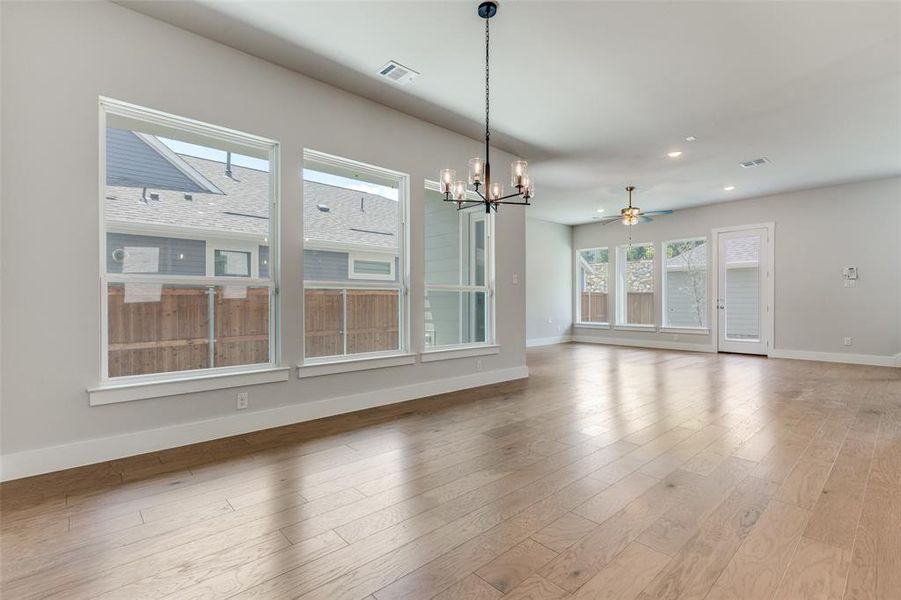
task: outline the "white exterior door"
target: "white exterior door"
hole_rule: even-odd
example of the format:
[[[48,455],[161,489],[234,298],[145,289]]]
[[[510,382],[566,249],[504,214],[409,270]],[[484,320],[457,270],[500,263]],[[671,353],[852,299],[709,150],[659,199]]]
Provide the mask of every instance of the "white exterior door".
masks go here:
[[[717,305],[718,351],[762,355],[768,354],[768,337],[771,309],[768,305],[770,279],[769,232],[767,228],[756,227],[718,232],[717,239]]]

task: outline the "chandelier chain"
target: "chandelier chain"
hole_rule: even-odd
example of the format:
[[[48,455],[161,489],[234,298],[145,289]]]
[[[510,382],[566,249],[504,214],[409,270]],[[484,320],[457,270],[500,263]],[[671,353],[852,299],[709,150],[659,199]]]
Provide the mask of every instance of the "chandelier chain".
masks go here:
[[[490,57],[489,50],[490,48],[489,19],[485,19],[485,104],[485,113],[486,111],[485,124],[486,147],[487,149],[487,143],[490,137],[489,123],[490,105],[490,72],[489,61]]]

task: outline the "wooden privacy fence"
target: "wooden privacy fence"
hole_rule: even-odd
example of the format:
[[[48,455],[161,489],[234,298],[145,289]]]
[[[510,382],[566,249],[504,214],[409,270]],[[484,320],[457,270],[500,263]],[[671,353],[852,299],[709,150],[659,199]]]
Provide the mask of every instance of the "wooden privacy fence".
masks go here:
[[[346,330],[346,354],[392,350],[397,350],[399,343],[399,296],[396,290],[340,289],[307,289],[304,295],[305,329],[304,348],[306,357],[344,355],[345,334]]]
[[[627,324],[647,324],[654,323],[654,302],[653,293],[638,293],[628,292],[627,297]],[[582,292],[581,297],[581,318],[583,322],[592,323],[606,323],[611,321],[608,312],[608,294],[595,292]]]
[[[156,373],[269,362],[269,288],[246,288],[246,294],[225,294],[223,288],[191,287],[162,287],[158,301],[144,301],[126,302],[125,285],[113,284],[108,287],[108,365],[110,377]],[[210,331],[210,307],[212,303],[214,330]],[[212,302],[208,290],[212,290]],[[213,340],[211,353],[211,332]]]
[[[598,292],[582,292],[581,299],[580,315],[583,322],[594,323],[609,323],[607,313],[607,294]]]

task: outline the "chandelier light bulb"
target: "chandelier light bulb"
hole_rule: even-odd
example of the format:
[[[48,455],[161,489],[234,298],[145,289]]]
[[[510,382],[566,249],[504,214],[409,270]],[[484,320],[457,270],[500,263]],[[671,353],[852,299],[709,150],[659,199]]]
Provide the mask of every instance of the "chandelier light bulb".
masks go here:
[[[441,188],[441,193],[446,194],[451,193],[452,186],[454,181],[456,177],[456,172],[452,169],[444,169],[440,171],[439,179]]]
[[[534,196],[534,184],[527,175],[524,182],[523,196],[525,200],[528,200]]]
[[[484,183],[484,160],[480,158],[472,158],[469,162],[469,181],[470,185],[480,184]]]
[[[489,196],[491,200],[499,200],[504,194],[504,186],[499,182],[492,182],[490,188],[490,192]]]
[[[514,188],[521,189],[525,186],[524,181],[527,177],[527,171],[528,165],[527,161],[521,160],[514,160],[511,165],[511,184]]]
[[[466,199],[466,183],[460,180],[456,180],[453,184],[451,193],[454,199],[459,202]]]

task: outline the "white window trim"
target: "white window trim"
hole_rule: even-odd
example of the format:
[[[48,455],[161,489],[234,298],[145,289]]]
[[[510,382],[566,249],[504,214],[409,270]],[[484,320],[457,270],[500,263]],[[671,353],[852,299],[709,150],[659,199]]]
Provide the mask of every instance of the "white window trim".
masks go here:
[[[206,241],[206,274],[210,277],[215,277],[215,255],[216,251],[228,251],[250,253],[250,277],[255,279],[259,278],[259,244],[255,244],[247,242],[240,242],[208,238]],[[233,276],[225,276],[231,279],[241,279],[241,277]],[[270,256],[272,251],[270,246]]]
[[[310,162],[350,173],[361,174],[397,186],[400,234],[398,238],[398,259],[400,274],[398,278],[392,259],[392,275],[390,279],[377,279],[371,275],[350,281],[303,281],[303,289],[374,289],[397,290],[399,294],[398,339],[398,349],[374,354],[380,357],[403,357],[411,354],[410,345],[410,304],[409,297],[410,269],[409,251],[410,241],[409,215],[410,197],[410,178],[408,174],[305,148],[303,154],[304,167]],[[301,343],[303,357],[298,369],[298,375],[305,378],[306,367],[320,367],[331,364],[342,365],[364,361],[371,354],[345,354],[323,357],[306,358],[304,346],[305,334],[302,332]],[[301,250],[316,246],[315,242],[309,244],[304,240]],[[305,308],[301,298],[301,315],[303,320]],[[348,266],[349,280],[352,266],[351,261]],[[328,370],[321,367],[318,371]],[[313,368],[310,373],[317,372]]]
[[[395,258],[393,254],[366,253],[362,252],[350,251],[348,254],[348,278],[357,280],[390,281],[394,281],[396,277],[395,268]],[[389,263],[389,275],[380,274],[356,273],[355,264],[358,260],[374,262]]]
[[[655,325],[631,324],[617,324],[613,326],[613,330],[632,331],[658,332],[658,327]]]
[[[660,306],[660,331],[667,333],[688,333],[709,334],[709,325],[696,326],[673,326],[667,325],[667,299],[666,295],[668,271],[666,267],[666,249],[669,244],[681,242],[703,241],[707,246],[707,265],[705,266],[707,290],[704,312],[705,319],[709,322],[710,286],[710,269],[711,261],[710,256],[711,246],[707,236],[696,236],[663,241],[660,246]]]
[[[153,398],[157,398],[183,394],[245,386],[288,381],[290,377],[290,369],[286,367],[265,366],[255,369],[241,367],[237,370],[232,371],[228,368],[218,369],[209,369],[165,374],[175,377],[140,381],[118,381],[125,378],[117,378],[116,383],[103,385],[88,389],[90,406],[95,406]]]
[[[399,354],[395,352],[380,352],[378,353],[371,353],[348,355],[343,356],[340,360],[335,360],[330,357],[324,357],[329,360],[309,359],[302,364],[298,365],[298,379],[334,374],[391,367],[415,364],[417,355],[410,353]]]
[[[495,279],[495,221],[493,213],[487,213],[480,219],[485,221],[486,247],[485,284],[480,286],[476,285],[450,284],[431,284],[424,280],[423,287],[424,298],[428,291],[484,292],[486,299],[486,308],[485,341],[460,344],[426,346],[425,331],[420,341],[422,362],[427,362],[458,357],[443,352],[458,352],[465,349],[480,350],[497,347],[495,321],[496,316],[495,295],[496,284]],[[463,214],[458,218],[458,262],[462,266],[463,258]],[[438,182],[425,179],[424,186],[426,190],[440,193],[441,188]],[[481,202],[481,198],[471,191],[467,191],[467,199]],[[463,319],[461,313],[460,322],[460,336],[462,340]],[[478,206],[472,206],[471,213],[484,208]]]
[[[698,335],[709,335],[710,331],[709,327],[661,327],[657,330],[661,333],[681,334]]]
[[[280,304],[278,300],[278,221],[280,204],[279,145],[277,141],[182,117],[101,96],[98,100],[98,124],[99,158],[98,162],[99,270],[101,308],[100,323],[100,384],[89,389],[91,405],[178,394],[205,389],[214,389],[267,382],[261,373],[280,373],[286,369],[278,366],[280,355]],[[266,154],[269,158],[270,228],[269,278],[265,280],[235,277],[217,278],[213,277],[197,278],[175,276],[112,274],[107,273],[106,254],[107,223],[105,217],[106,175],[106,139],[107,117],[111,115],[132,119],[146,124],[178,129],[188,134],[219,140],[225,144],[251,148]],[[108,350],[108,284],[116,282],[165,282],[171,283],[195,283],[199,285],[245,285],[270,288],[269,362],[235,367],[217,367],[192,371],[168,372],[137,376],[109,377]],[[246,383],[236,375],[247,374],[251,383]],[[145,390],[125,392],[120,390]],[[118,230],[115,224],[110,230]]]
[[[431,348],[423,351],[420,355],[421,362],[430,362],[497,354],[500,352],[501,347],[495,344],[479,343],[469,344],[448,345]]]
[[[611,329],[611,323],[609,319],[612,299],[615,308],[615,296],[610,292],[612,284],[613,274],[610,263],[610,254],[608,246],[595,246],[575,249],[573,263],[574,267],[573,280],[575,284],[573,287],[574,292],[573,297],[573,313],[576,317],[573,324],[574,327],[592,328],[601,329]],[[608,280],[607,284],[608,288],[608,305],[607,309],[608,321],[604,322],[597,322],[583,321],[581,313],[581,279],[580,275],[582,258],[580,253],[586,250],[598,250],[605,249],[608,253]]]

